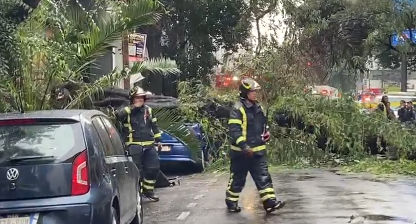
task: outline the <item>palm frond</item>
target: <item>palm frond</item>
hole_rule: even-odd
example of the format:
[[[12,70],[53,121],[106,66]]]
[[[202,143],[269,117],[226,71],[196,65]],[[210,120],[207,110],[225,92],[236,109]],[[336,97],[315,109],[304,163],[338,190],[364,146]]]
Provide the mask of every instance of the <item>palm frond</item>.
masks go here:
[[[127,0],[125,1],[119,1],[119,5],[123,19],[124,17],[125,19],[124,21],[126,26],[126,30],[130,30],[139,27],[156,24],[162,17],[163,14],[161,12],[162,8],[162,4],[158,1],[150,0]]]
[[[161,14],[156,12],[159,7],[158,1],[146,0],[132,0],[125,2],[121,2],[118,8],[121,12],[120,14],[108,12],[103,15],[92,24],[87,35],[80,40],[78,59],[78,68],[73,69],[77,73],[81,73],[87,68],[95,62],[95,59],[107,53],[114,42],[121,39],[124,32],[141,26],[154,24],[161,18]]]
[[[84,104],[86,99],[90,99],[91,105],[94,100],[94,96],[101,97],[99,96],[103,91],[103,89],[110,87],[115,86],[119,81],[129,77],[134,74],[145,72],[143,71],[157,72],[161,74],[178,74],[179,72],[175,64],[167,59],[153,59],[150,63],[146,62],[136,62],[128,72],[124,71],[118,72],[116,68],[111,73],[100,78],[91,84],[87,83],[83,83],[81,89],[76,92],[71,101],[65,108],[65,109],[78,107]],[[161,61],[161,64],[156,63]],[[168,67],[169,64],[172,67]]]
[[[116,2],[100,0],[94,1],[94,7],[90,8],[84,8],[80,5],[69,4],[69,0],[64,1],[48,0],[53,3],[51,9],[54,9],[56,15],[50,19],[54,23],[53,27],[59,28],[58,34],[55,38],[61,39],[61,41],[69,42],[76,45],[76,49],[71,53],[76,57],[68,57],[73,60],[69,62],[72,75],[76,75],[78,79],[86,75],[88,69],[96,66],[94,61],[99,57],[109,53],[114,42],[120,40],[124,32],[145,25],[150,25],[155,23],[161,18],[161,14],[156,11],[160,9],[159,1],[147,0],[133,0]]]
[[[145,73],[147,72],[150,73],[154,74],[171,75],[178,75],[180,74],[180,70],[178,69],[175,61],[165,58],[155,58],[142,62],[136,63],[133,65],[141,67],[137,69]]]
[[[114,86],[121,80],[137,73],[154,74],[179,74],[175,63],[167,59],[151,60],[134,64],[130,71],[117,71],[116,69],[109,74],[91,83],[84,83],[83,77],[93,75],[89,73],[92,67],[97,67],[96,59],[110,51],[114,42],[120,40],[125,32],[144,25],[152,25],[161,18],[161,5],[158,1],[150,0],[129,0],[125,1],[91,0],[95,4],[81,5],[81,1],[65,0],[45,0],[34,12],[28,21],[18,27],[8,16],[7,10],[16,8],[21,0],[0,0],[1,5],[0,16],[0,97],[5,99],[0,109],[5,110],[15,110],[22,107],[26,110],[47,109],[57,106],[67,108],[88,107],[88,102],[98,97],[104,88]],[[70,80],[77,85],[76,89],[65,89],[71,93],[68,98],[69,102],[57,101],[53,96],[56,87]],[[45,37],[45,28],[50,31]]]
[[[181,113],[180,109],[176,108],[177,109],[170,109],[161,108],[157,109],[153,109],[155,117],[157,117],[159,127],[164,131],[176,137],[186,143],[189,148],[192,158],[197,158],[200,153],[201,148],[201,143],[193,132],[191,126],[186,124],[184,120],[183,113]]]

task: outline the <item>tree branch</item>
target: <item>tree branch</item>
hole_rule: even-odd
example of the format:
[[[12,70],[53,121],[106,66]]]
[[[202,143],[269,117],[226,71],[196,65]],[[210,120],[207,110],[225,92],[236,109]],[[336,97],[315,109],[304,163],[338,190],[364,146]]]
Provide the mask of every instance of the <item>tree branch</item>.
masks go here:
[[[263,11],[259,10],[258,11],[257,4],[254,11],[255,17],[256,26],[257,34],[257,41],[256,54],[258,54],[261,50],[262,44],[260,26],[260,20],[265,16],[268,14],[277,7],[277,0],[273,0],[273,2],[269,5],[267,9]]]
[[[388,49],[393,50],[397,52],[399,52],[397,48],[393,47],[390,43],[385,43],[384,41],[378,40],[377,40],[379,43],[383,45],[388,47]]]
[[[255,15],[255,19],[258,20],[262,19],[262,18],[273,10],[277,7],[277,1],[275,0],[268,6],[269,7],[265,10],[263,11],[259,11],[257,12],[261,14]]]

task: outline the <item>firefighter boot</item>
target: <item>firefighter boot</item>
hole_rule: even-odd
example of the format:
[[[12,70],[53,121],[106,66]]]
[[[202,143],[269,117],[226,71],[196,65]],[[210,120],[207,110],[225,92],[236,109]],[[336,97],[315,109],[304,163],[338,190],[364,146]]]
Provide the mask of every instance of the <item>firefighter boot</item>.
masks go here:
[[[231,201],[227,200],[225,200],[225,201],[227,208],[228,211],[231,212],[237,213],[241,211],[241,207],[238,206],[238,202]]]
[[[156,195],[155,195],[154,191],[144,191],[143,193],[143,197],[144,196],[150,200],[154,202],[158,202],[159,201],[159,197]]]
[[[263,206],[267,213],[270,213],[285,206],[285,202],[283,201],[278,200],[274,199],[269,199],[263,202]]]

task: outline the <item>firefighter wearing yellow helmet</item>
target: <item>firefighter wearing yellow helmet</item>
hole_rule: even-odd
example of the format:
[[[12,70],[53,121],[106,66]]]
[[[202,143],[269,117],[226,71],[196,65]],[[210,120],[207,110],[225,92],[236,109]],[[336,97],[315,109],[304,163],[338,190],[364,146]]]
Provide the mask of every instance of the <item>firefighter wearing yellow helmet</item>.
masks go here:
[[[157,120],[152,113],[152,110],[149,106],[145,105],[147,93],[141,87],[134,87],[130,92],[129,96],[130,100],[130,105],[116,112],[117,119],[123,123],[123,128],[122,135],[125,140],[130,155],[138,168],[141,172],[142,180],[141,180],[143,195],[153,201],[159,201],[159,197],[155,195],[154,188],[157,177],[160,171],[160,167],[158,153],[155,147],[156,142],[160,148],[161,132],[157,125]]]
[[[240,212],[241,208],[238,205],[239,196],[243,189],[246,181],[246,176],[249,171],[256,185],[265,210],[270,212],[283,207],[285,203],[277,199],[273,187],[272,180],[268,171],[268,163],[266,157],[266,143],[270,138],[270,134],[266,125],[267,118],[262,108],[257,101],[257,91],[262,88],[256,81],[250,78],[242,79],[239,87],[240,95],[240,100],[236,102],[231,111],[228,123],[231,140],[230,161],[230,179],[226,193],[226,197],[225,201],[229,212]]]

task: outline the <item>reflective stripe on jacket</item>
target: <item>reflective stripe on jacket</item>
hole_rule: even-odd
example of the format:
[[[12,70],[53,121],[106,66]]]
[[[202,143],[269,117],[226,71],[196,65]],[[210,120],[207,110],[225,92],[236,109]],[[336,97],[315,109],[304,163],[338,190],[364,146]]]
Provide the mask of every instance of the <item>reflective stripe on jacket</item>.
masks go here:
[[[123,122],[123,128],[122,135],[127,145],[134,144],[146,146],[153,145],[155,141],[159,142],[161,137],[161,132],[157,125],[157,119],[153,116],[151,107],[145,106],[137,108],[126,107],[122,110],[116,113],[116,117]]]
[[[248,147],[255,151],[261,151],[266,149],[265,143],[263,142],[262,137],[264,130],[265,123],[267,118],[266,118],[261,106],[257,104],[253,104],[245,100],[241,100],[235,104],[230,112],[230,116],[228,122],[229,130],[231,138],[231,149],[236,151],[240,151],[245,148]]]

